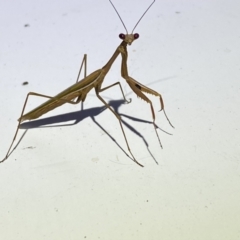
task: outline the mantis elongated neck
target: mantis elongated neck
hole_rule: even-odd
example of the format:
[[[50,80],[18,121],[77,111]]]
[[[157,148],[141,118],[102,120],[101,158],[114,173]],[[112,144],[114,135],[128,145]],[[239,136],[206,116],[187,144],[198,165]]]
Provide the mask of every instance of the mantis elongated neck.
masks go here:
[[[107,63],[102,69],[106,70],[105,71],[105,74],[107,74],[111,67],[113,63],[120,53],[121,53],[120,48],[124,47],[125,49],[127,45],[128,44],[124,41],[122,41],[120,45],[119,45],[114,53],[110,59]]]

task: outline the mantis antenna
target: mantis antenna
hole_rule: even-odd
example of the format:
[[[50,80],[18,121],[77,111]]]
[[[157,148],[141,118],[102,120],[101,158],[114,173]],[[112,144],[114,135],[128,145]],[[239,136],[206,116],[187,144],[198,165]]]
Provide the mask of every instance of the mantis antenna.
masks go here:
[[[143,17],[154,3],[156,1],[154,0],[145,11],[140,18],[134,27],[132,31],[132,34],[133,32]],[[125,29],[127,34],[128,34],[127,28],[126,27],[120,15],[114,5],[111,0],[109,0],[111,4],[116,12],[123,25]]]

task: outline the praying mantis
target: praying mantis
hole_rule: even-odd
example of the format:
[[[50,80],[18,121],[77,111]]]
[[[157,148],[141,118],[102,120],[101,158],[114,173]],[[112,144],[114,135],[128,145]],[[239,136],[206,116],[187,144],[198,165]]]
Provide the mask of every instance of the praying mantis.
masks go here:
[[[109,105],[100,95],[100,93],[110,88],[118,85],[119,86],[124,99],[129,104],[131,100],[127,100],[125,96],[120,82],[116,82],[106,87],[102,88],[102,84],[113,63],[120,54],[122,59],[121,66],[121,75],[126,81],[131,89],[138,97],[147,102],[150,106],[152,117],[152,121],[160,146],[162,147],[160,139],[157,132],[157,127],[155,123],[155,114],[152,102],[144,93],[151,94],[159,98],[161,107],[159,111],[163,111],[166,118],[170,125],[173,127],[165,111],[163,99],[159,93],[149,88],[138,82],[128,74],[127,58],[128,58],[127,46],[132,44],[135,40],[139,38],[139,34],[133,32],[143,17],[156,0],[154,0],[145,11],[132,30],[131,34],[128,34],[127,29],[118,12],[111,0],[109,0],[123,25],[126,31],[126,35],[122,33],[118,35],[122,41],[106,64],[102,68],[97,70],[86,76],[87,55],[85,53],[81,64],[76,83],[53,97],[33,92],[28,93],[25,100],[18,123],[17,128],[12,141],[4,159],[0,161],[0,162],[4,162],[9,156],[15,148],[12,150],[13,144],[17,136],[20,126],[23,121],[36,119],[48,112],[66,103],[73,104],[83,103],[91,89],[94,89],[97,97],[115,116],[118,120],[129,152],[134,162],[143,167],[135,158],[131,151],[119,114],[112,109]],[[30,96],[37,96],[50,99],[45,102],[28,113],[24,114],[24,111]],[[83,67],[84,64],[84,79],[79,80],[81,71]]]

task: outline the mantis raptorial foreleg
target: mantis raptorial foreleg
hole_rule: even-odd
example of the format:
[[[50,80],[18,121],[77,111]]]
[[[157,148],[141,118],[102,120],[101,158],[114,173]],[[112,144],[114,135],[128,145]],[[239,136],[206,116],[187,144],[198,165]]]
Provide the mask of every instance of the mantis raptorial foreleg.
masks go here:
[[[173,126],[170,121],[166,114],[164,107],[164,105],[161,94],[149,88],[138,82],[134,79],[128,75],[127,59],[128,57],[127,48],[124,46],[119,47],[119,49],[121,53],[122,59],[121,69],[121,73],[122,77],[126,80],[130,87],[136,95],[145,101],[150,104],[154,128],[156,134],[160,145],[162,149],[162,145],[159,136],[157,132],[157,127],[155,123],[155,114],[153,106],[151,100],[142,92],[145,92],[156,96],[159,97],[161,106],[160,111],[163,110],[164,113],[170,125],[173,127]]]

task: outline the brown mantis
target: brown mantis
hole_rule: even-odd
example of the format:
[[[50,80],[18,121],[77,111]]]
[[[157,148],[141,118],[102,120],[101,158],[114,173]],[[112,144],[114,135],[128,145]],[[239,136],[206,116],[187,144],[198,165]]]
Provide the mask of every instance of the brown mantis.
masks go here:
[[[1,162],[5,161],[11,153],[12,147],[18,133],[20,125],[23,121],[35,119],[52,110],[66,103],[73,104],[77,104],[85,101],[88,93],[94,88],[97,97],[115,116],[118,120],[129,152],[134,161],[139,165],[143,167],[135,158],[131,151],[125,132],[122,125],[121,118],[100,95],[100,93],[114,86],[118,85],[122,93],[124,99],[127,103],[131,102],[126,99],[120,82],[116,82],[106,87],[102,88],[102,84],[106,75],[117,57],[120,54],[122,58],[121,69],[121,75],[126,81],[134,93],[143,100],[150,104],[150,106],[154,128],[161,147],[162,147],[157,131],[157,127],[155,123],[155,115],[153,106],[151,101],[144,93],[151,94],[159,98],[161,107],[159,111],[163,111],[166,118],[171,126],[173,127],[165,112],[163,100],[161,94],[149,88],[138,82],[130,76],[128,74],[127,60],[128,54],[127,49],[127,45],[131,45],[133,41],[139,38],[139,34],[133,32],[140,21],[155,1],[153,1],[138,21],[130,34],[129,35],[127,29],[118,12],[112,2],[109,0],[121,21],[127,33],[118,35],[122,40],[122,41],[106,65],[86,76],[86,69],[87,55],[85,54],[82,61],[76,83],[71,86],[54,97],[49,96],[33,92],[29,92],[27,95],[22,109],[17,128],[10,146],[5,157]],[[24,114],[24,112],[29,96],[37,96],[50,99],[28,113]],[[85,71],[83,79],[79,81],[80,74],[84,64]]]

